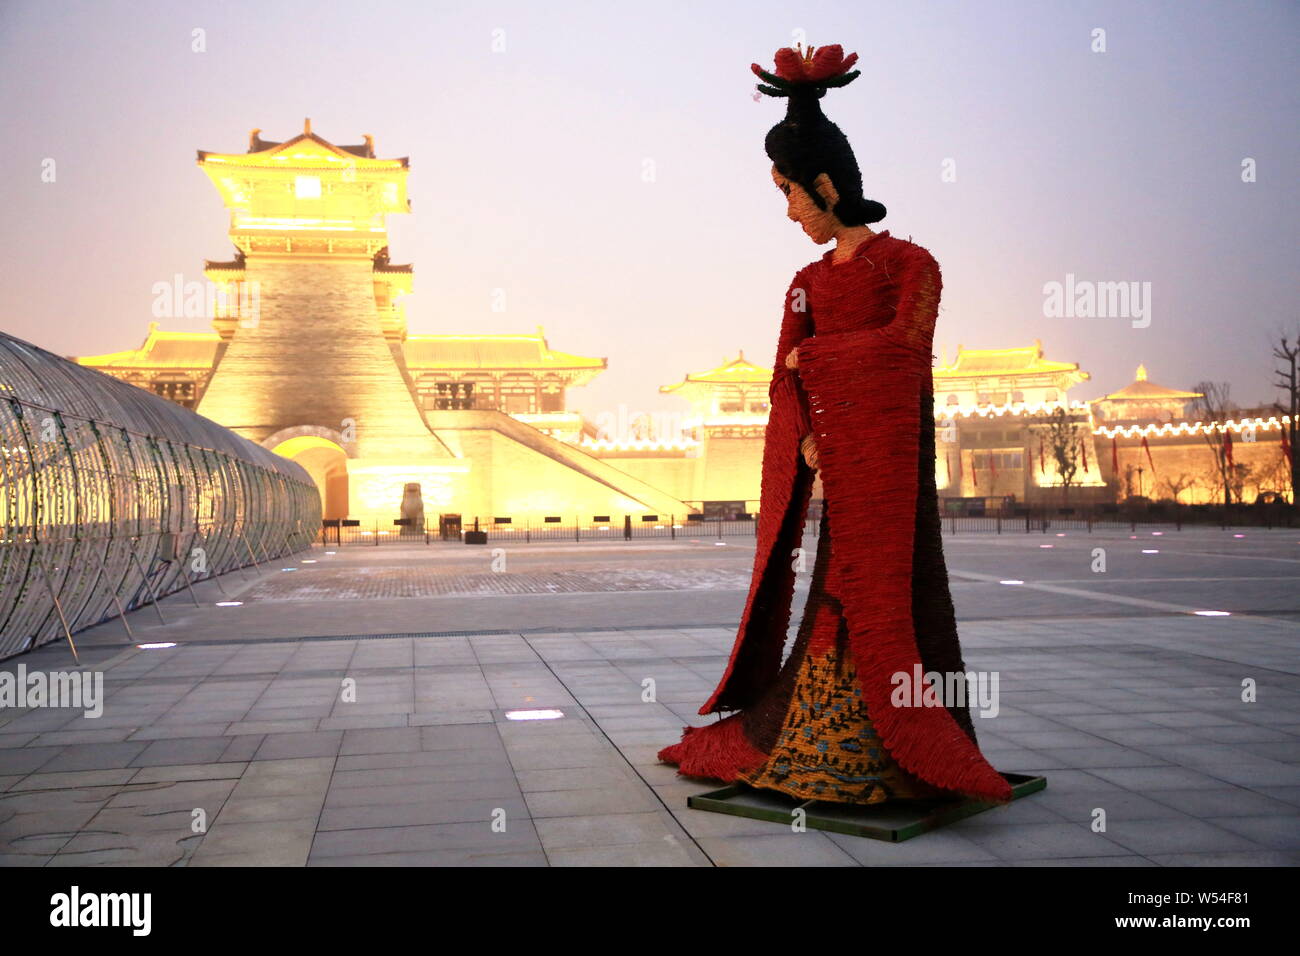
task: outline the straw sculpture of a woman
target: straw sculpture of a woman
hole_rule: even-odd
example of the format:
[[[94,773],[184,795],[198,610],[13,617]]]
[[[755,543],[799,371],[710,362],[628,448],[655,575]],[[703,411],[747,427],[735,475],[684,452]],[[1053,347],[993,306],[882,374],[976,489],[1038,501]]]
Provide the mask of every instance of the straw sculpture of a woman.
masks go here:
[[[777,51],[775,73],[753,66],[765,94],[787,98],[787,116],[765,136],[774,182],[786,199],[787,213],[815,243],[836,246],[796,274],[787,292],[771,384],[754,570],[734,646],[721,680],[700,714],[726,713],[716,722],[687,731],[659,756],[688,776],[743,783],[803,798],[855,804],[942,797],[968,797],[997,802],[1011,800],[1010,786],[980,753],[966,700],[905,687],[918,674],[963,675],[964,667],[941,542],[935,478],[932,347],[941,287],[939,267],[920,245],[868,228],[885,217],[885,206],[864,197],[859,167],[844,133],[822,113],[820,101],[828,90],[845,86],[860,74],[839,46]],[[824,507],[807,603],[793,646],[785,652],[799,548],[816,473],[821,477]]]

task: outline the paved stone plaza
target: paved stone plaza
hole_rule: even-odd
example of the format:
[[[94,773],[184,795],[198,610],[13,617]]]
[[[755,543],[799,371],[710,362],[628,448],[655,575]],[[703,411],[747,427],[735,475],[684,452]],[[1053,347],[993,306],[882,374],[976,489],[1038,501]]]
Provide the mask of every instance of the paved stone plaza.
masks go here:
[[[137,649],[115,620],[77,636],[84,666],[104,672],[106,702],[98,719],[69,708],[0,709],[0,865],[585,865],[1294,865],[1300,858],[1300,531],[1146,530],[1091,534],[961,534],[944,538],[968,668],[1000,674],[1000,712],[976,722],[982,748],[999,770],[1047,775],[1048,790],[898,845],[685,809],[686,797],[714,787],[681,779],[654,755],[689,723],[721,674],[743,605],[754,553],[752,537],[507,545],[505,570],[491,568],[492,549],[452,545],[319,548],[281,565],[199,586],[197,609],[184,591],[163,601],[164,627],[150,607],[128,616],[138,642],[177,642],[175,648]],[[62,642],[0,664],[0,672],[68,670],[71,656]],[[560,720],[508,721],[507,710],[562,710]],[[1257,703],[1240,700],[1247,678],[1257,684]],[[655,681],[656,703],[641,701],[645,679]],[[1107,814],[1104,833],[1090,828],[1097,807]],[[1102,547],[1107,570],[1092,570]]]

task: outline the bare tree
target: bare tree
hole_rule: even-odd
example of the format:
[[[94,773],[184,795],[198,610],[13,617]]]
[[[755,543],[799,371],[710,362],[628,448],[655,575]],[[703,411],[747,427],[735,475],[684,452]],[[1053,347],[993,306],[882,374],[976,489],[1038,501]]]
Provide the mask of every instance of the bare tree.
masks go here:
[[[1253,479],[1255,469],[1251,464],[1238,462],[1233,465],[1230,474],[1230,480],[1232,491],[1239,503],[1244,503],[1245,497],[1245,486]],[[1258,486],[1256,491],[1258,495]]]
[[[1282,425],[1287,431],[1290,454],[1286,466],[1286,475],[1289,481],[1290,494],[1292,503],[1297,504],[1296,488],[1300,486],[1300,457],[1296,452],[1297,438],[1300,433],[1300,424],[1297,420],[1300,415],[1300,375],[1297,370],[1300,357],[1300,329],[1298,327],[1294,341],[1290,341],[1285,334],[1280,335],[1280,344],[1274,347],[1272,355],[1281,362],[1282,367],[1275,370],[1276,377],[1275,384],[1284,392],[1284,402],[1274,402],[1273,407],[1283,415],[1289,416],[1289,422]]]
[[[1229,472],[1225,442],[1226,428],[1223,424],[1238,408],[1230,399],[1230,383],[1203,381],[1194,385],[1192,391],[1200,394],[1191,402],[1196,416],[1203,424],[1202,435],[1213,453],[1217,476],[1214,487],[1223,489],[1225,505],[1231,505],[1233,482]]]
[[[1044,426],[1043,431],[1047,446],[1056,464],[1064,492],[1064,501],[1068,504],[1068,493],[1079,467],[1079,426],[1074,423],[1068,411],[1063,407],[1058,405],[1048,416],[1039,416],[1039,422]]]
[[[1281,453],[1266,460],[1265,464],[1259,467],[1256,477],[1260,493],[1268,493],[1275,498],[1285,500],[1288,496],[1291,486],[1290,464]]]
[[[1184,473],[1180,473],[1176,479],[1167,477],[1162,480],[1162,483],[1169,492],[1175,503],[1179,503],[1179,498],[1182,493],[1196,486],[1198,480],[1193,476]]]

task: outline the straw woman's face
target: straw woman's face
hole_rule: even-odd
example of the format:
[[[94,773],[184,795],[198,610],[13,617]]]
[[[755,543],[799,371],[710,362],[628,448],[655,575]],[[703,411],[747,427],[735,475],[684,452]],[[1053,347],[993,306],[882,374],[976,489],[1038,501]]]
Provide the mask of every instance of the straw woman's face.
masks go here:
[[[817,244],[825,244],[843,227],[832,211],[839,198],[838,194],[826,173],[821,174],[814,182],[818,192],[825,201],[826,209],[820,208],[806,190],[798,183],[786,178],[773,166],[771,175],[778,188],[786,195],[788,203],[787,214],[790,219],[800,224],[806,234]]]

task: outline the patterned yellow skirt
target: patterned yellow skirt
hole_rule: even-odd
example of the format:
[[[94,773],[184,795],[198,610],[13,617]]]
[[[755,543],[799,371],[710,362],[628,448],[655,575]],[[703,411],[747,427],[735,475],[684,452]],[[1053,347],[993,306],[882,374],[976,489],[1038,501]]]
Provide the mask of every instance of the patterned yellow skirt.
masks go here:
[[[750,785],[808,799],[854,804],[875,804],[890,800],[927,799],[953,795],[930,785],[903,770],[890,755],[877,734],[862,697],[847,640],[848,631],[837,589],[828,521],[823,517],[817,559],[799,634],[768,700],[745,715],[754,721],[747,729],[751,738],[766,737],[767,763],[740,776]]]

